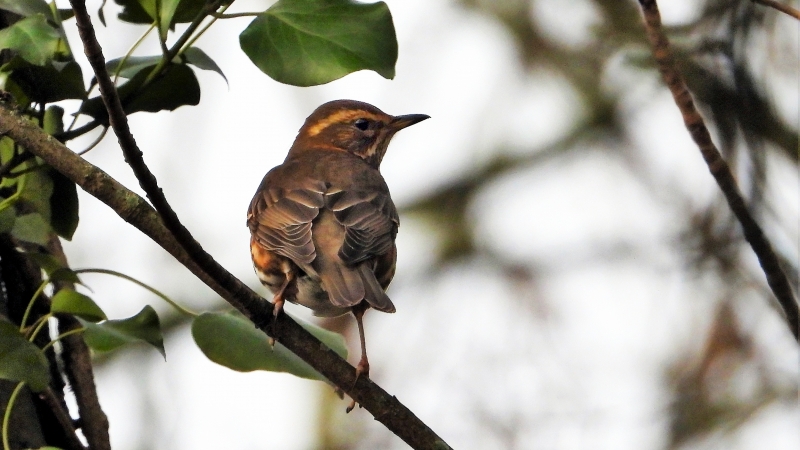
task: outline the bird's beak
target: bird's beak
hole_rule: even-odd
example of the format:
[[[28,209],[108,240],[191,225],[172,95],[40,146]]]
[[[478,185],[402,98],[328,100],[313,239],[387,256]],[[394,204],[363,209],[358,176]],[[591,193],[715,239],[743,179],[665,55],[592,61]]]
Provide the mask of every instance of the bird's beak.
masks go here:
[[[389,125],[394,131],[398,131],[405,128],[430,118],[430,116],[423,114],[411,114],[407,115],[396,116],[390,121]]]

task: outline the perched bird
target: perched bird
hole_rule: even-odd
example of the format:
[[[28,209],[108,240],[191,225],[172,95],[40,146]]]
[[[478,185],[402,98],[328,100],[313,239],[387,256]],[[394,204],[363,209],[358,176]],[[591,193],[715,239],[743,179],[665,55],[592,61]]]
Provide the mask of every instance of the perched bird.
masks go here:
[[[392,116],[367,103],[349,100],[336,100],[321,105],[305,120],[284,162],[266,173],[249,206],[247,221],[251,234],[250,249],[255,270],[260,280],[273,294],[274,311],[276,318],[286,301],[311,308],[317,316],[334,317],[352,311],[357,322],[362,355],[355,375],[370,375],[362,319],[364,312],[370,308],[389,313],[395,312],[395,307],[385,292],[395,273],[396,253],[395,240],[399,223],[399,217],[379,167],[391,139],[398,131],[430,117],[422,114]]]

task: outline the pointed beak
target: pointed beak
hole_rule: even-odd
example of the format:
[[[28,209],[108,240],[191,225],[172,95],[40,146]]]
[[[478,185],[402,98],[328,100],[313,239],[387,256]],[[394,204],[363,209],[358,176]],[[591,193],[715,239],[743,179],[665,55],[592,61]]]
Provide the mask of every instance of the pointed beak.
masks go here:
[[[398,131],[405,128],[430,118],[430,116],[423,114],[411,114],[407,115],[396,116],[390,121],[389,125],[393,130]]]

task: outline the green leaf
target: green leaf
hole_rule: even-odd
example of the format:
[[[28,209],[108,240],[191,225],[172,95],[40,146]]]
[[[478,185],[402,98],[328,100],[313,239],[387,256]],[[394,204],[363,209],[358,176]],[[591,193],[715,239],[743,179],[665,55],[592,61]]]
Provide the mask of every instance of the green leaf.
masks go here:
[[[260,370],[286,372],[305,378],[323,380],[324,378],[310,366],[279,343],[272,347],[264,333],[254,327],[253,323],[238,313],[205,313],[194,319],[192,326],[192,335],[199,348],[210,360],[236,371],[246,372]],[[347,351],[344,339],[341,335],[325,330],[313,325],[299,321],[301,325],[342,357],[346,357]]]
[[[66,281],[75,284],[83,284],[77,274],[72,270],[68,268],[60,268],[49,274],[49,282]]]
[[[140,72],[145,69],[149,69],[148,72],[154,68],[162,58],[161,54],[156,56],[133,57],[129,57],[120,70],[119,67],[123,59],[119,58],[112,60],[106,63],[106,66],[109,73],[116,73],[119,69],[119,75],[124,78],[130,79]]]
[[[20,332],[17,326],[4,320],[0,320],[0,379],[16,381],[24,381],[36,392],[44,390],[49,385],[50,377],[47,360],[40,349],[26,339]]]
[[[22,241],[34,243],[41,245],[47,245],[49,239],[50,227],[47,221],[38,213],[24,214],[26,215],[17,216],[11,231],[12,236]]]
[[[39,167],[38,169],[24,174],[24,186],[21,192],[21,198],[27,206],[36,212],[49,224],[51,218],[50,201],[53,191],[53,183],[51,179],[47,174],[49,168],[45,167]],[[31,160],[21,166],[28,168],[35,166],[39,164],[36,160]]]
[[[10,207],[0,210],[0,233],[6,233],[10,232],[13,228],[15,222],[16,216],[13,208]],[[0,197],[0,202],[2,202],[2,197]]]
[[[163,0],[158,11],[162,21],[159,25],[160,33],[162,28],[172,28],[175,23],[184,23],[191,22],[201,11],[205,6],[205,0]],[[153,0],[114,0],[118,5],[122,6],[122,10],[118,16],[119,19],[130,23],[145,24],[150,24],[155,22],[156,18],[156,4],[158,3]],[[220,5],[232,3],[232,0],[220,1]]]
[[[118,89],[119,94],[123,101],[123,106],[126,113],[130,114],[141,111],[156,112],[163,110],[173,110],[184,105],[198,105],[200,98],[200,87],[194,72],[187,66],[183,64],[169,64],[164,75],[156,79],[139,91],[140,88],[149,74],[149,70],[141,70],[130,80]],[[108,120],[105,108],[100,97],[95,97],[85,102],[81,108],[81,112],[100,120]]]
[[[30,259],[47,274],[49,281],[67,281],[76,284],[83,284],[76,273],[68,267],[64,267],[54,256],[44,253],[30,252],[26,252],[25,256]]]
[[[352,72],[365,69],[372,70],[389,79],[394,77],[398,51],[394,27],[388,6],[383,2],[367,4],[346,0],[280,0],[259,16],[240,34],[240,47],[259,69],[277,81],[291,85],[306,86],[323,84],[340,78]]]
[[[161,39],[165,41],[172,24],[173,18],[180,3],[188,3],[188,1],[174,0],[160,0],[159,11],[159,22],[158,26]]]
[[[24,254],[43,270],[49,276],[58,270],[63,268],[62,264],[53,256],[49,254],[43,253],[29,252]]]
[[[227,83],[229,82],[221,69],[207,54],[197,47],[190,47],[184,51],[183,55],[187,63],[204,70],[210,70],[220,74]]]
[[[0,31],[0,49],[8,49],[15,50],[24,59],[33,64],[42,66],[49,62],[59,49],[60,33],[46,22],[45,15],[37,14],[21,20],[9,27]]]
[[[64,131],[63,120],[64,109],[57,105],[50,105],[45,112],[43,124],[43,129],[47,134],[53,135],[61,133]]]
[[[154,19],[147,13],[140,3],[136,0],[114,0],[118,5],[122,6],[122,10],[118,15],[119,19],[126,22],[140,24],[148,24],[153,23]]]
[[[15,150],[14,141],[6,136],[0,136],[0,162],[5,163],[9,161],[15,154]]]
[[[50,103],[68,99],[81,99],[86,97],[86,92],[80,66],[73,60],[64,63],[53,61],[43,66],[32,65],[19,58],[15,58],[10,62],[3,66],[0,70],[11,72],[10,80],[14,82],[22,92],[33,101],[41,103]]]
[[[75,11],[70,8],[67,8],[63,9],[59,9],[57,10],[59,18],[62,22],[70,19],[74,17],[74,12]]]
[[[37,14],[41,14],[45,17],[51,17],[52,13],[47,3],[43,0],[0,0],[0,9],[10,11],[25,17]]]
[[[70,289],[60,289],[53,297],[51,301],[51,313],[63,313],[72,314],[78,317],[91,322],[97,322],[107,319],[106,315],[98,305],[89,297]]]
[[[108,320],[97,324],[81,320],[85,328],[84,338],[88,346],[97,351],[105,352],[114,350],[124,345],[136,342],[144,342],[153,346],[166,358],[159,318],[155,310],[147,304],[140,312],[130,318],[119,320]]]
[[[62,237],[67,240],[71,240],[77,227],[79,220],[79,208],[76,184],[58,171],[51,169],[48,174],[52,181],[53,190],[49,200],[49,205],[51,213],[50,223],[52,230]]]

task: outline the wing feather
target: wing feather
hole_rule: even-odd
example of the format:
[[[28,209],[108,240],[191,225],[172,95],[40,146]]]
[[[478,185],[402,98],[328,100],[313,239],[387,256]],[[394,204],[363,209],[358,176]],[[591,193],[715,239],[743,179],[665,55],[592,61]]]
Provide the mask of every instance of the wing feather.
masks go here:
[[[299,264],[309,264],[317,256],[312,237],[312,222],[319,213],[319,209],[325,206],[324,198],[325,184],[310,180],[302,186],[291,189],[272,188],[260,190],[251,203],[248,218],[248,226],[255,239],[266,249],[287,257]]]

